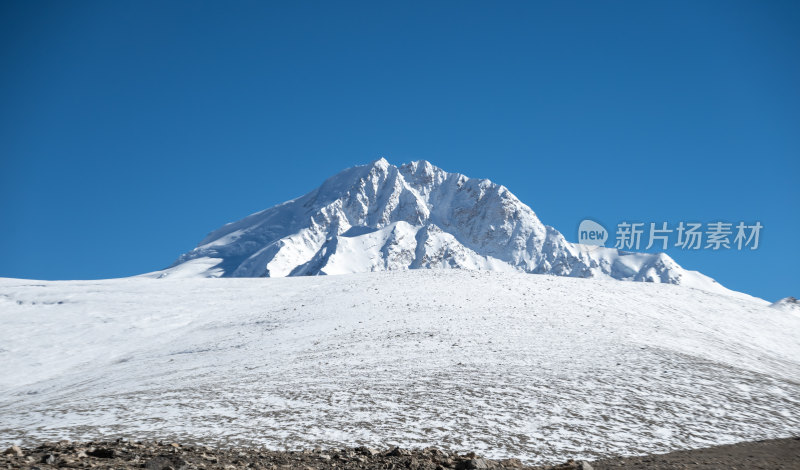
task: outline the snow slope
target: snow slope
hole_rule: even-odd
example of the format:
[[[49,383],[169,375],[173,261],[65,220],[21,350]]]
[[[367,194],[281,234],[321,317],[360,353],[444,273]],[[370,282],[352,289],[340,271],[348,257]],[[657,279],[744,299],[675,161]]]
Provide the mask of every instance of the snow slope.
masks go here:
[[[800,315],[800,302],[797,298],[793,297],[786,297],[777,301],[770,305],[770,307],[788,312],[791,312],[797,315]]]
[[[434,445],[538,462],[603,454],[655,452],[795,434],[800,426],[800,316],[767,307],[766,302],[675,285],[461,270],[417,270],[312,277],[228,279],[132,279],[54,282],[0,279],[0,444],[58,438],[147,437],[229,444],[262,444],[276,448],[354,444],[422,446]],[[379,242],[393,235],[401,240],[419,236],[415,225],[399,223],[368,234]],[[342,262],[332,255],[325,265],[346,272],[353,257]],[[336,254],[362,251],[359,246],[342,244]]]
[[[610,248],[591,247],[569,243],[557,230],[542,223],[533,211],[504,187],[485,179],[472,179],[460,174],[446,172],[423,160],[396,167],[381,159],[369,164],[348,169],[328,179],[317,189],[303,196],[226,225],[210,234],[193,250],[181,256],[172,267],[149,275],[155,277],[275,277],[431,268],[510,271],[676,284],[722,292],[726,290],[712,279],[697,272],[684,269],[666,254],[627,253]]]

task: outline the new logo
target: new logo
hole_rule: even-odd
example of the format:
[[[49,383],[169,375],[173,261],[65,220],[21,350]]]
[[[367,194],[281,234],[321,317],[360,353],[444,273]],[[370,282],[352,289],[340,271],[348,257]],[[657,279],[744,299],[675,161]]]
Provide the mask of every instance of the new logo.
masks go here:
[[[578,229],[578,243],[591,246],[600,247],[604,246],[608,240],[608,232],[601,224],[589,219],[585,219],[580,222]]]

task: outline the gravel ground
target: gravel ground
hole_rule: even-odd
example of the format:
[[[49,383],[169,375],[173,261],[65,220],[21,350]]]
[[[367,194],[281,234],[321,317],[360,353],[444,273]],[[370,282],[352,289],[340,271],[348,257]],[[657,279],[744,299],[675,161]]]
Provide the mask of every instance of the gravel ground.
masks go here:
[[[255,448],[237,448],[221,449],[164,442],[147,442],[122,440],[84,443],[65,441],[45,443],[33,448],[12,446],[0,455],[0,468],[17,469],[30,469],[79,468],[169,470],[212,469],[228,470],[241,469],[286,470],[294,469],[309,470],[355,469],[476,470],[527,469],[531,470],[674,469],[800,469],[800,437],[742,443],[666,454],[635,457],[603,459],[595,462],[569,461],[556,465],[532,467],[525,466],[517,459],[493,460],[483,458],[473,453],[459,454],[432,448],[407,450],[399,448],[379,449],[364,447],[341,449],[317,449],[301,451],[273,451]]]
[[[720,469],[731,470],[782,469],[795,470],[800,469],[800,436],[795,438],[764,440],[712,447],[693,450],[672,452],[667,454],[651,455],[637,457],[604,459],[590,463],[595,470],[612,469],[651,469],[666,470],[689,469]]]

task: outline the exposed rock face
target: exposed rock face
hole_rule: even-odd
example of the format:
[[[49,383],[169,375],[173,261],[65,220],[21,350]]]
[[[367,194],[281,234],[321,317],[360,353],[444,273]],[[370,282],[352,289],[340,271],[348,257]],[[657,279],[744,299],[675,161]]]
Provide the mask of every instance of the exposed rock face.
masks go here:
[[[381,159],[366,165],[347,169],[325,181],[319,188],[303,196],[226,225],[210,234],[193,250],[181,256],[172,267],[158,274],[163,276],[244,277],[275,277],[423,268],[450,268],[499,271],[508,270],[576,277],[603,277],[622,280],[682,284],[709,289],[720,288],[713,280],[696,272],[684,270],[665,254],[626,253],[610,248],[582,246],[568,242],[557,230],[542,223],[533,211],[504,187],[485,179],[473,179],[457,173],[448,173],[422,160],[397,167]]]

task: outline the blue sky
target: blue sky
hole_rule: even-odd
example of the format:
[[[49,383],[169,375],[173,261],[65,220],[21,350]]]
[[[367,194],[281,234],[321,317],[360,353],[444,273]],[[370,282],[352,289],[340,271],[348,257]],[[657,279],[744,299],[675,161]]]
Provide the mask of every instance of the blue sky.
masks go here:
[[[424,158],[443,168],[503,184],[574,242],[579,221],[588,216],[612,228],[620,221],[761,222],[764,226],[758,251],[667,250],[683,266],[702,271],[727,286],[771,300],[800,294],[796,251],[800,194],[800,10],[798,2],[357,2],[8,2],[0,3],[0,60],[0,276],[52,279],[100,278],[132,275],[165,267],[218,226],[309,191],[336,171],[383,156],[395,164]]]

